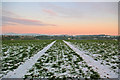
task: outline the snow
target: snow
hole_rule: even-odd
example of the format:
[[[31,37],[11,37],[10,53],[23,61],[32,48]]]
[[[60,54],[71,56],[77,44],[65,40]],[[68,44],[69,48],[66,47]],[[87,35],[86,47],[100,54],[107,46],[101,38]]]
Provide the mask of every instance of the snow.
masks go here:
[[[118,74],[109,69],[109,67],[104,65],[101,65],[100,61],[96,61],[91,57],[88,55],[84,54],[85,52],[84,51],[80,51],[80,50],[76,48],[68,42],[63,40],[72,50],[73,48],[73,52],[74,51],[81,56],[88,65],[92,67],[94,71],[97,71],[100,75],[101,78],[118,78]]]
[[[44,48],[32,57],[26,61],[24,62],[26,63],[21,64],[18,68],[13,71],[8,72],[5,76],[2,77],[4,78],[23,78],[24,76],[27,72],[27,70],[28,72],[31,67],[32,69],[32,66],[36,63],[40,56],[42,56],[53,44],[57,41],[54,41],[46,47]]]
[[[40,61],[41,62],[42,60],[42,64],[43,63],[41,68],[40,68],[35,65],[31,68],[32,70],[31,72],[29,69],[28,73],[31,73],[27,75],[27,74],[25,75],[28,79],[31,75],[32,73],[33,78],[36,78],[36,77],[33,76],[37,75],[37,77],[37,78],[41,77],[49,78],[53,76],[61,78],[65,76],[66,77],[76,77],[78,76],[83,78],[88,77],[89,79],[91,75],[96,73],[91,72],[90,70],[93,70],[90,68],[88,69],[86,62],[82,61],[83,60],[78,60],[78,55],[70,48],[69,47],[69,46],[62,41],[58,41],[51,47],[50,48],[47,52],[44,52],[46,53],[42,56],[41,56],[37,62],[38,66],[39,64],[41,65]],[[78,64],[79,63],[74,63],[75,61],[82,62]],[[50,76],[46,75],[48,74],[51,73],[53,74]],[[60,66],[58,67],[53,67],[53,65]],[[46,60],[47,59],[49,58],[49,61],[47,63]],[[53,58],[54,59],[50,59],[52,56]],[[60,64],[57,63],[61,62],[60,63]],[[87,74],[88,72],[89,74],[89,75]],[[80,67],[81,65],[81,69]],[[38,75],[36,74],[40,74]],[[70,59],[72,60],[69,60]],[[47,70],[44,70],[45,69]]]

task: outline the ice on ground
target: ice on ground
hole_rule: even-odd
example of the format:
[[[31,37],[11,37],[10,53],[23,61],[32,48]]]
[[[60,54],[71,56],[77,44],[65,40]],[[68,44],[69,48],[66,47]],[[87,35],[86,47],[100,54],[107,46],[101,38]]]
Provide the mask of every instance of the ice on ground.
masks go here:
[[[27,70],[28,72],[31,67],[32,69],[32,66],[36,63],[40,56],[42,56],[53,44],[57,41],[54,41],[46,47],[44,48],[32,57],[25,62],[26,63],[21,64],[18,68],[13,71],[8,72],[7,75],[3,76],[3,78],[23,78],[26,73],[27,75]]]
[[[100,74],[101,78],[118,78],[118,74],[109,69],[109,67],[105,65],[101,65],[100,61],[96,61],[91,57],[88,55],[84,54],[85,52],[84,51],[80,51],[80,50],[76,48],[68,42],[63,40],[66,44],[78,54],[82,57],[87,64],[92,67],[94,71],[96,71]]]

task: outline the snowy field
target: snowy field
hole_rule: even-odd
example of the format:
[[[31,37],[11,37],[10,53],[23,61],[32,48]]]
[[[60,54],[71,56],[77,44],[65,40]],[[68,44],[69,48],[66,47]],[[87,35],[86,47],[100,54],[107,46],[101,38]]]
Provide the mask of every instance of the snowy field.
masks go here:
[[[31,40],[27,41],[3,41],[2,48],[2,55],[3,53],[2,62],[2,71],[0,72],[0,76],[2,76],[6,74],[10,71],[13,71],[18,68],[18,66],[23,64],[26,60],[30,59],[30,57],[31,57],[39,51],[41,50],[50,43],[53,41],[47,40],[34,41],[36,40],[32,41],[34,40],[29,41]]]
[[[119,64],[119,60],[118,58],[119,54],[118,49],[118,41],[112,40],[86,40],[88,41],[84,40],[80,40],[82,41],[77,40],[73,41],[75,40],[71,41],[68,41],[73,45],[81,51],[84,51],[84,54],[91,56],[94,60],[98,61],[102,64],[100,65],[104,65],[108,67],[113,71],[116,73],[118,73]]]
[[[118,42],[113,40],[65,40],[67,41],[61,40],[55,40],[57,41],[49,40],[30,40],[26,41],[3,41],[2,50],[3,55],[2,62],[2,66],[3,64],[2,70],[0,73],[0,77],[3,78],[63,78],[67,77],[92,78],[117,78],[119,73],[118,72],[118,65],[119,67],[118,60]],[[27,64],[27,68],[26,66]]]

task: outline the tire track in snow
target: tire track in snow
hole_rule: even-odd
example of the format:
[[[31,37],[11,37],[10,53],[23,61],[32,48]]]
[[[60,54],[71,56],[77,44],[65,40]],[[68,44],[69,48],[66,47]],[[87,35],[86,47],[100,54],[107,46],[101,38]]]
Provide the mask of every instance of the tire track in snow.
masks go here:
[[[53,45],[56,41],[53,41],[53,42],[49,44],[49,45],[45,47],[40,51],[32,57],[31,58],[27,60],[16,69],[13,71],[8,72],[7,75],[3,76],[3,78],[23,78],[24,76],[31,67],[32,69],[32,67],[37,61],[40,57],[41,56]]]
[[[80,51],[80,50],[76,48],[68,42],[63,40],[63,42],[64,42],[74,51],[82,57],[87,64],[93,68],[93,70],[99,73],[101,78],[118,78],[118,74],[109,69],[107,66],[103,65],[100,65],[102,64],[98,61],[96,61],[91,57],[83,53],[86,53],[84,51]]]

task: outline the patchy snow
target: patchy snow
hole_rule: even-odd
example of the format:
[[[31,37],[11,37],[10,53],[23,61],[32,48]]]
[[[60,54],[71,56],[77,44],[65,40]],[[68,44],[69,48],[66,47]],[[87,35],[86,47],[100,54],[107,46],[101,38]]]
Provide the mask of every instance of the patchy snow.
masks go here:
[[[36,78],[49,78],[53,77],[57,78],[68,77],[75,77],[90,78],[92,75],[99,76],[97,72],[95,73],[92,68],[87,65],[85,61],[81,60],[83,59],[76,53],[66,44],[62,41],[58,41],[51,47],[45,52],[45,54],[40,57],[35,65],[33,65],[33,67],[27,72],[29,73],[25,75],[25,78],[31,78],[29,77]],[[79,59],[80,57],[81,59]]]
[[[100,74],[101,78],[118,78],[118,74],[109,69],[109,67],[104,65],[101,65],[100,61],[96,61],[91,57],[88,55],[84,54],[85,52],[84,51],[80,51],[80,50],[76,48],[68,42],[63,40],[66,44],[78,54],[83,58],[88,65],[92,67],[94,71],[96,71]]]
[[[53,44],[57,41],[54,41],[46,47],[44,48],[32,57],[26,61],[24,62],[26,63],[21,64],[18,68],[13,71],[8,72],[5,76],[2,77],[4,78],[23,78],[24,76],[27,72],[27,70],[28,72],[31,67],[32,69],[32,66],[36,63],[40,56],[42,56]]]

